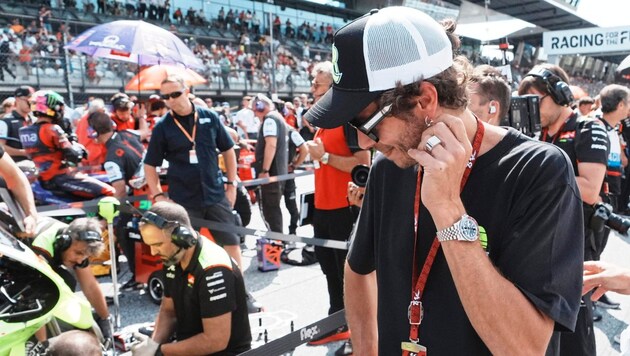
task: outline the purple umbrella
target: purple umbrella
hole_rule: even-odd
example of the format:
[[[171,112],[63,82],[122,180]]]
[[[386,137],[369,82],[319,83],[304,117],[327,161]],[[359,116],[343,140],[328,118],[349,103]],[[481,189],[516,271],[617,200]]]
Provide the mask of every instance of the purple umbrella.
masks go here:
[[[169,31],[143,21],[121,20],[96,26],[80,34],[68,44],[65,48],[85,53],[97,58],[107,58],[147,65],[166,63],[180,64],[188,67],[203,68],[202,63],[180,39]]]

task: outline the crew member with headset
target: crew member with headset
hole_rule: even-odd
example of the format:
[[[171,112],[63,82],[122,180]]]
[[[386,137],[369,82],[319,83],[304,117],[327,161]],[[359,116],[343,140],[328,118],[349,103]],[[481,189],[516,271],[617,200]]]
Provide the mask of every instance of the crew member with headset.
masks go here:
[[[115,132],[113,123],[108,114],[100,112],[94,112],[88,116],[88,124],[91,129],[92,137],[97,143],[106,146],[106,157],[103,165],[106,171],[110,183],[116,190],[115,197],[122,201],[127,197],[127,188],[130,181],[141,167],[141,162],[145,152],[139,136],[130,130]],[[138,288],[142,286],[135,281],[135,240],[129,238],[127,227],[132,218],[132,214],[121,212],[115,224],[115,234],[117,242],[121,247],[128,261],[128,266],[132,277],[122,286],[122,290]]]
[[[288,169],[286,124],[283,118],[275,108],[274,102],[263,94],[257,94],[252,103],[252,107],[256,116],[261,122],[259,130],[255,152],[257,178],[267,178],[286,174]],[[280,207],[280,201],[283,195],[284,181],[261,185],[259,197],[262,215],[270,231],[283,232],[283,219]]]
[[[220,246],[209,240],[201,238],[192,228],[187,212],[181,205],[167,201],[162,201],[154,204],[143,216],[140,226],[140,232],[145,243],[150,246],[152,255],[157,255],[161,257],[166,278],[164,288],[164,293],[152,336],[148,337],[140,334],[135,335],[140,342],[132,347],[133,356],[149,356],[165,354],[198,355],[235,355],[251,349],[251,338],[244,282],[240,269],[234,261]],[[176,336],[176,342],[170,342],[174,332]]]
[[[573,100],[573,96],[568,85],[568,76],[559,66],[545,64],[533,68],[522,81],[518,91],[519,95],[531,94],[540,96],[540,113],[542,130],[540,139],[560,147],[568,156],[572,164],[580,194],[583,201],[585,238],[584,260],[592,260],[598,249],[600,235],[590,226],[594,211],[593,205],[601,201],[600,193],[602,193],[610,145],[606,129],[600,121],[580,117],[569,106]],[[583,298],[574,333],[561,332],[559,345],[550,344],[548,352],[559,349],[559,355],[594,355],[596,351],[593,326],[592,305],[589,294]]]
[[[49,218],[40,218],[40,232],[31,245],[34,252],[42,257],[64,280],[71,290],[75,291],[77,280],[85,296],[95,310],[97,315],[96,321],[105,339],[111,338],[112,334],[109,311],[98,282],[89,268],[89,258],[100,255],[105,246],[102,240],[100,222],[95,218],[78,218],[68,224]],[[45,341],[45,331],[37,333],[39,341]]]

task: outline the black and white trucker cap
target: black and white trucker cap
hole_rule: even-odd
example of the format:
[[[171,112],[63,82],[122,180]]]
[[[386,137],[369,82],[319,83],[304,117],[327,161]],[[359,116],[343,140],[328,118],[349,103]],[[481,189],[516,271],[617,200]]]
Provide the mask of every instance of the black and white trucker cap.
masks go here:
[[[335,33],[332,48],[333,76],[333,86],[305,115],[308,121],[319,127],[332,128],[342,125],[352,119],[385,91],[396,87],[397,82],[406,85],[421,79],[433,77],[453,65],[453,57],[451,43],[442,25],[420,10],[399,6],[373,10],[343,27]]]

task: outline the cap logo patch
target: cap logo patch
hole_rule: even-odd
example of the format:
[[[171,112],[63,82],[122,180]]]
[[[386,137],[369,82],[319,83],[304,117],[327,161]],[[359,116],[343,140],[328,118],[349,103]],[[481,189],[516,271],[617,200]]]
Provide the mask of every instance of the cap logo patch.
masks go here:
[[[338,51],[334,43],[333,42],[332,49],[332,54],[333,72],[332,74],[333,80],[335,84],[339,84],[343,74],[339,71],[338,62]]]

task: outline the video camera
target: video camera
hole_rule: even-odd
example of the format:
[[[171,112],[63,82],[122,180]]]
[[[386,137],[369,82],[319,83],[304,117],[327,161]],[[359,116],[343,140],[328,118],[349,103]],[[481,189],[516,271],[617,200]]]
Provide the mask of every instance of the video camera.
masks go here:
[[[500,125],[503,126],[509,126],[531,137],[534,137],[535,133],[541,131],[540,110],[540,97],[536,95],[525,95],[521,96],[512,96],[508,116],[503,118]]]
[[[608,204],[600,202],[593,206],[594,212],[590,221],[590,227],[596,231],[601,231],[606,226],[622,234],[626,234],[630,228],[630,220],[614,213],[612,207]]]

